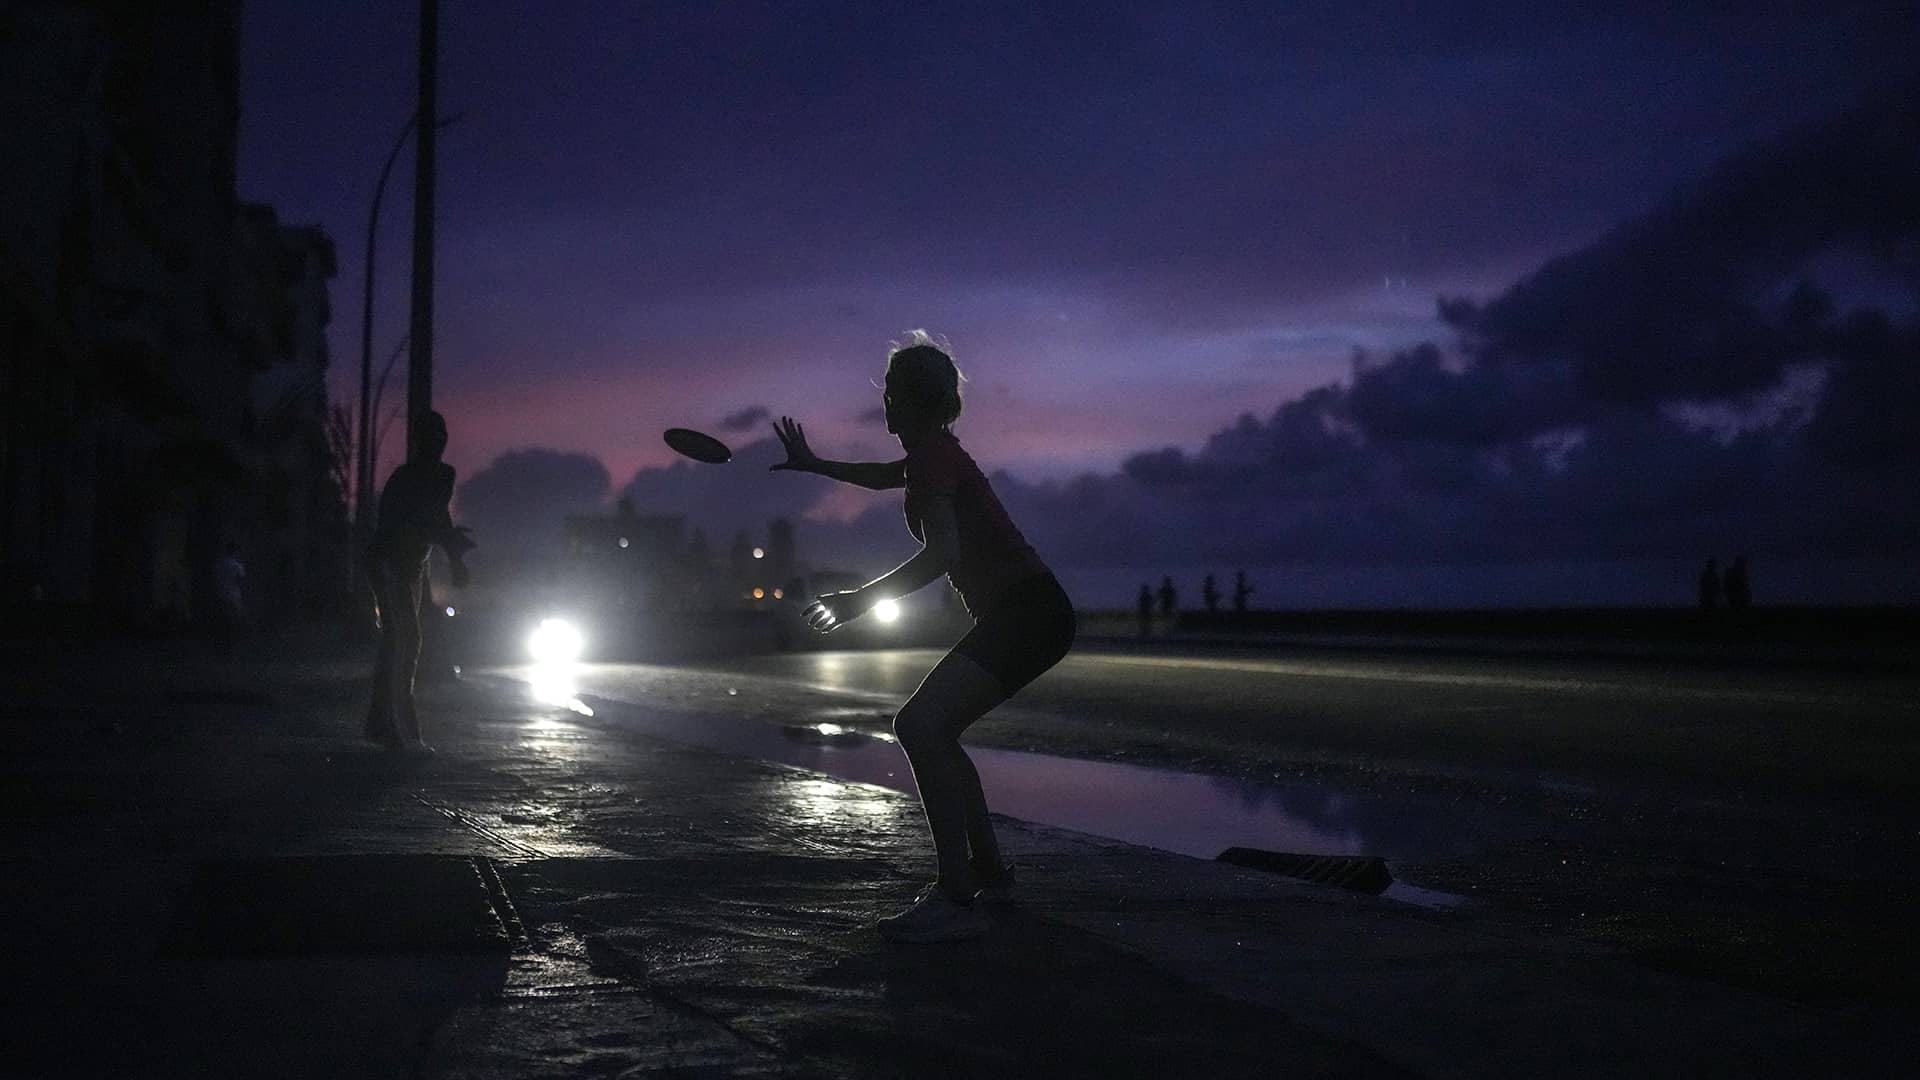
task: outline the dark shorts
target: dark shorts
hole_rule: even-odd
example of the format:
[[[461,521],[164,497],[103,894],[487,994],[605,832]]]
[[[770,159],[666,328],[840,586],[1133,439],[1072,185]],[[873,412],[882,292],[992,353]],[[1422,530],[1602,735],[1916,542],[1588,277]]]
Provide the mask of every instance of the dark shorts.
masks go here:
[[[996,677],[1009,697],[1060,661],[1067,654],[1076,636],[1077,620],[1071,601],[1051,572],[1025,579],[1009,587],[951,650],[969,658]]]

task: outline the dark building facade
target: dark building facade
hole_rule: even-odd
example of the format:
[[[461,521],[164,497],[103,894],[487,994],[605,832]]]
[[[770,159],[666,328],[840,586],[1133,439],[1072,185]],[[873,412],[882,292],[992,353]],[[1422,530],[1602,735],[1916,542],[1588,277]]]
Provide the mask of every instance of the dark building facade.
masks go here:
[[[288,351],[258,328],[323,320],[333,252],[324,237],[270,224],[267,258],[252,258],[262,244],[259,217],[243,214],[235,196],[240,5],[236,0],[157,4],[32,0],[0,7],[0,105],[10,122],[0,129],[0,590],[1,629],[143,630],[192,623],[210,612],[213,562],[225,542],[238,543],[251,572],[272,544],[260,537],[262,489],[287,482],[277,463],[307,475],[283,452],[287,439],[262,427],[261,382],[279,384],[282,365],[325,363],[323,340],[316,357],[310,334]],[[317,414],[302,401],[303,421],[326,422],[322,382]]]
[[[242,537],[257,616],[270,621],[322,612],[337,602],[348,576],[349,520],[346,513],[346,445],[330,441],[327,384],[329,352],[325,330],[331,318],[328,284],[337,272],[334,245],[319,228],[280,225],[271,207],[250,204],[240,207],[234,264],[235,329],[244,355],[252,360],[248,498],[234,511],[228,529]]]
[[[575,515],[567,517],[561,576],[576,591],[595,598],[602,607],[627,610],[678,610],[692,606],[692,590],[698,585],[689,569],[687,527],[682,515],[638,515],[629,501],[622,498],[613,516]]]

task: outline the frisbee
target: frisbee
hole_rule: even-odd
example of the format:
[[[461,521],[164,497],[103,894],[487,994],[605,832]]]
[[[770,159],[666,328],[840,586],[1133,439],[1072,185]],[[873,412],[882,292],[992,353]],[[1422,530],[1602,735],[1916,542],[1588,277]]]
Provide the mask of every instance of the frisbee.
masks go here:
[[[691,429],[675,427],[664,431],[664,440],[669,447],[688,458],[705,463],[718,464],[729,462],[732,451],[723,443],[710,435]]]

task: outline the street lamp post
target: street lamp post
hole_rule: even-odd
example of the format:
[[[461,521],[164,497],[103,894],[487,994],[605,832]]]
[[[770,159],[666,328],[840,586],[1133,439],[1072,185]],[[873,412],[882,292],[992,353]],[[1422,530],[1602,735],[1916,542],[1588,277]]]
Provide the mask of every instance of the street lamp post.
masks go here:
[[[374,484],[371,352],[376,266],[377,229],[384,192],[392,170],[416,124],[419,114],[415,111],[402,129],[385,159],[375,187],[367,225],[363,274],[359,416],[356,465],[356,524],[357,547],[363,550],[368,541],[372,518],[371,502]],[[457,113],[439,121],[435,126],[444,131],[464,114]],[[360,583],[360,560],[351,559],[356,594]]]
[[[408,395],[408,434],[409,458],[417,435],[432,403],[432,381],[436,141],[437,124],[423,123],[416,126],[415,187],[413,210],[413,250]],[[437,118],[438,0],[420,0],[420,17],[417,115]]]

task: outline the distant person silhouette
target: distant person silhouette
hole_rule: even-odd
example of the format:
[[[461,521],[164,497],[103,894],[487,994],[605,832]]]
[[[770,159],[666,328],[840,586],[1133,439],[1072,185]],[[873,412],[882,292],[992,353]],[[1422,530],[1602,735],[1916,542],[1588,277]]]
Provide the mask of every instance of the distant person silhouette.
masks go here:
[[[819,596],[805,612],[812,628],[825,633],[870,611],[877,603],[906,596],[946,573],[975,624],[932,670],[895,717],[894,732],[911,765],[934,845],[939,874],[910,908],[877,923],[888,940],[919,943],[973,938],[986,931],[986,919],[977,901],[1010,899],[1014,873],[1002,860],[977,771],[958,740],[969,725],[1060,661],[1075,641],[1076,617],[1070,598],[1006,513],[989,482],[949,429],[961,412],[960,374],[946,348],[923,331],[890,349],[883,398],[887,430],[898,437],[906,457],[889,463],[847,463],[821,459],[809,448],[802,427],[786,416],[774,427],[788,458],[776,468],[809,472],[874,490],[902,488],[908,529],[923,548],[897,568],[858,589]]]
[[[1217,613],[1221,595],[1216,586],[1214,575],[1210,573],[1204,577],[1201,592],[1203,603],[1207,612],[1211,614]]]
[[[1153,593],[1149,584],[1143,583],[1140,588],[1137,603],[1140,638],[1150,638],[1152,628],[1154,601]]]
[[[246,569],[240,557],[240,546],[231,540],[223,545],[222,550],[213,567],[213,578],[215,589],[217,630],[222,651],[229,654],[233,651],[246,622],[245,589]]]
[[[1171,620],[1175,614],[1177,603],[1177,593],[1170,576],[1164,576],[1158,591],[1159,610],[1161,616],[1169,622],[1169,629],[1171,629]]]
[[[1699,575],[1697,585],[1697,605],[1703,610],[1711,611],[1718,607],[1721,599],[1722,582],[1721,575],[1716,558],[1709,557]]]
[[[436,411],[424,415],[414,435],[411,458],[393,471],[379,497],[377,526],[366,554],[367,573],[376,598],[376,621],[382,632],[365,729],[366,737],[390,749],[432,752],[422,741],[414,699],[414,686],[422,645],[422,609],[428,598],[428,559],[433,547],[439,546],[449,558],[453,585],[465,585],[468,576],[463,556],[474,546],[465,529],[452,524],[449,512],[456,471],[441,460],[448,440],[444,418]]]
[[[1727,607],[1731,610],[1746,610],[1751,605],[1751,592],[1746,557],[1741,555],[1734,558],[1724,574],[1723,589]]]
[[[1256,590],[1248,583],[1245,571],[1236,571],[1233,598],[1233,603],[1235,614],[1244,615],[1248,609],[1247,597]]]

